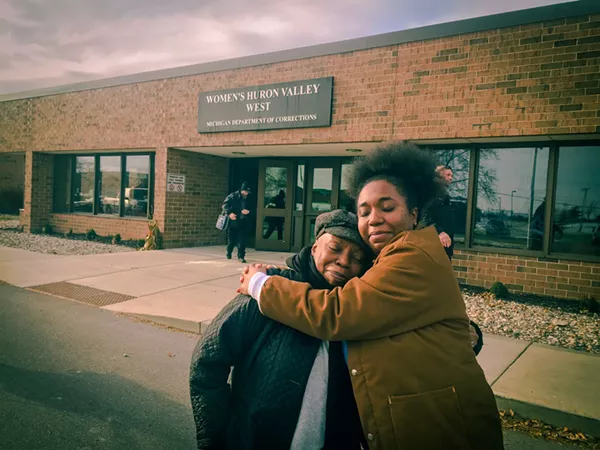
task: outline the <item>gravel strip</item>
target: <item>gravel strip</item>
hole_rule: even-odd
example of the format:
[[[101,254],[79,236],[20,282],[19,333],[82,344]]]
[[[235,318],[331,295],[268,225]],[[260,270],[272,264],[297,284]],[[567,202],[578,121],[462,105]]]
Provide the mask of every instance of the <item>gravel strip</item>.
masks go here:
[[[581,311],[579,302],[572,300],[563,300],[530,296],[515,297],[505,300],[495,299],[492,294],[475,292],[469,289],[464,289],[463,294],[470,319],[477,323],[483,331],[488,333],[571,349],[600,354],[600,315]]]
[[[18,218],[17,220],[11,219],[8,220],[0,218],[0,230],[11,229],[16,230],[19,226],[20,224]]]
[[[0,246],[12,247],[42,253],[60,255],[84,255],[108,253],[127,252],[136,251],[130,247],[79,240],[70,239],[53,236],[24,233],[12,230],[0,229]],[[0,221],[1,224],[9,221]]]

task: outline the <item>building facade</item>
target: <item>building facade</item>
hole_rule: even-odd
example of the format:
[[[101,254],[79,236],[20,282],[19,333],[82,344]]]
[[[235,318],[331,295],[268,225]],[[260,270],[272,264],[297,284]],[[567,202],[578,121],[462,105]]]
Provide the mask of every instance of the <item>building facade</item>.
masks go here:
[[[223,244],[225,236],[214,227],[224,197],[246,180],[252,186],[254,206],[251,246],[262,249],[295,251],[310,243],[316,215],[336,207],[352,209],[355,205],[345,192],[345,174],[352,157],[367,153],[380,142],[405,139],[432,150],[441,162],[455,170],[450,193],[458,220],[457,251],[454,264],[459,282],[488,288],[494,281],[503,281],[511,290],[567,298],[600,297],[600,16],[600,3],[593,0],[566,3],[306,48],[35,91],[0,96],[0,174],[7,170],[4,161],[24,160],[22,223],[26,232],[37,232],[47,223],[60,232],[85,232],[92,228],[100,235],[120,234],[124,239],[145,237],[148,217],[156,219],[167,247]]]

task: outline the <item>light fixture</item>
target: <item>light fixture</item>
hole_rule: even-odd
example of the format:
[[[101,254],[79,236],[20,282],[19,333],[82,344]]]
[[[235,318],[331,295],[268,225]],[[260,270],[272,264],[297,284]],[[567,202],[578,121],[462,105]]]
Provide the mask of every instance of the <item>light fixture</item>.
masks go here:
[[[235,151],[233,152],[232,153],[232,154],[239,155],[243,155],[247,154],[245,152]]]
[[[363,152],[361,151],[363,150],[354,148],[350,148],[345,150],[348,152],[353,153],[358,153]]]

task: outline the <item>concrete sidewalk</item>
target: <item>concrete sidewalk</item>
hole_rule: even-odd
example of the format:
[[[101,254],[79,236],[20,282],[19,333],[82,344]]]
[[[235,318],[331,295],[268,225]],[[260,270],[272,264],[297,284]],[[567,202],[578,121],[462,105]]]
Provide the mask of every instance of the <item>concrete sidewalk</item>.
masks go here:
[[[226,260],[224,246],[81,256],[66,256],[44,255],[22,250],[0,247],[0,280],[25,288],[61,282],[71,286],[82,286],[135,297],[130,300],[108,305],[103,308],[119,313],[132,315],[177,328],[200,333],[223,306],[234,297],[243,265],[234,260]],[[599,356],[486,334],[484,347],[478,359],[497,397],[500,408],[513,410],[523,417],[538,419],[557,426],[572,428],[600,438],[600,386],[598,382],[600,363]],[[259,252],[250,250],[247,255],[248,262],[263,262],[284,266],[288,253]]]

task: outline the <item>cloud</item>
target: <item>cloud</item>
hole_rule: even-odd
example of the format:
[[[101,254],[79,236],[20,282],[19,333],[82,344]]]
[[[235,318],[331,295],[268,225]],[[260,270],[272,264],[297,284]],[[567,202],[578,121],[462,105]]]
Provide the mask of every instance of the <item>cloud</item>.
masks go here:
[[[0,0],[0,90],[0,94],[192,64],[328,42],[503,11],[555,3],[551,0],[505,0],[502,4],[490,1],[446,0],[397,1],[391,0],[307,0],[295,2],[282,2],[274,0],[209,0],[201,2],[194,0],[102,0]]]

